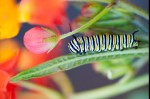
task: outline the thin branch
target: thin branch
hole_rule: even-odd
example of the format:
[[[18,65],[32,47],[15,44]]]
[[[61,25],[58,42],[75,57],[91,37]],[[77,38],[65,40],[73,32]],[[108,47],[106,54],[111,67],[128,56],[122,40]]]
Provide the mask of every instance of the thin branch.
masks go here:
[[[118,95],[122,94],[137,88],[147,85],[149,82],[149,75],[147,74],[144,75],[139,77],[131,80],[125,83],[118,84],[118,83],[110,85],[105,87],[92,90],[79,93],[75,94],[71,99],[105,99]]]
[[[89,27],[94,23],[97,21],[111,10],[111,8],[115,5],[113,1],[112,3],[111,3],[107,6],[105,6],[107,7],[92,19],[85,24],[83,25],[79,28],[74,30],[74,31],[64,34],[60,36],[60,39],[63,39],[70,36],[75,34]]]
[[[21,81],[17,83],[16,84],[21,86],[22,87],[29,89],[34,90],[46,96],[50,99],[64,99],[64,98],[61,94],[54,90],[50,89],[47,88],[33,83],[25,81]]]

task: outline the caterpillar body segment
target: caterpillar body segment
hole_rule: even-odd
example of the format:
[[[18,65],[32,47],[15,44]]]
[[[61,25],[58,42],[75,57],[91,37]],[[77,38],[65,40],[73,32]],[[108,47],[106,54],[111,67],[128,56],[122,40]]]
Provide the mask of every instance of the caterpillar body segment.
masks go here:
[[[135,40],[134,34],[137,32],[135,32],[131,34],[116,35],[110,34],[94,35],[88,37],[88,36],[75,37],[73,40],[68,43],[69,50],[73,53],[81,54],[89,52],[96,52],[107,51],[122,50],[128,48],[134,48],[138,47],[138,42],[140,41]]]

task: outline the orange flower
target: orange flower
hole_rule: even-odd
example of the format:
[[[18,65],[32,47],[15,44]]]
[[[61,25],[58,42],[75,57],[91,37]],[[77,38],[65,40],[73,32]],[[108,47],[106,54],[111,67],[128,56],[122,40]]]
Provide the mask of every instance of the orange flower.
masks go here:
[[[41,63],[54,58],[61,54],[63,52],[59,49],[63,47],[64,46],[59,44],[59,46],[55,46],[57,47],[49,53],[45,53],[39,54],[32,53],[32,52],[24,48],[22,50],[20,56],[18,60],[17,69],[20,71],[25,70],[29,68],[33,67]],[[24,61],[25,60],[27,61]]]
[[[61,21],[64,16],[65,16],[64,11],[66,7],[66,2],[62,0],[42,0],[44,1],[38,0],[22,0],[19,5],[19,8],[15,0],[0,0],[0,36],[0,40],[14,37],[18,34],[20,27],[21,22],[29,22],[27,23],[42,25],[50,27],[55,25],[56,24],[61,24]]]
[[[14,97],[13,94],[14,96],[13,92],[14,94],[14,89],[12,87],[14,86],[11,86],[9,82],[8,83],[10,77],[15,73],[16,73],[16,68],[15,68],[17,64],[17,61],[19,57],[20,53],[20,49],[18,43],[15,41],[10,39],[8,40],[4,40],[0,41],[0,99],[15,99],[10,97]]]
[[[20,71],[30,68],[39,64],[47,60],[48,60],[48,54],[47,53],[41,54],[36,54],[31,52],[24,48],[23,48],[21,52],[20,58],[19,58],[18,62],[18,66],[17,67]],[[25,60],[27,61],[24,61]]]
[[[4,40],[0,41],[0,69],[2,69],[8,72],[12,67],[13,69],[13,65],[14,67],[16,63],[20,53],[20,49],[18,43],[15,41],[10,39],[8,40]]]
[[[15,99],[15,92],[23,93],[24,92],[20,87],[15,85],[16,84],[11,84],[9,81],[10,77],[19,70],[21,71],[22,70],[35,66],[49,59],[51,59],[59,55],[61,51],[56,49],[55,51],[56,53],[53,52],[48,54],[47,53],[43,54],[35,54],[30,52],[26,49],[25,48],[21,49],[19,45],[16,41],[10,39],[8,40],[4,40],[0,41],[0,99]],[[49,77],[45,77],[43,78],[37,78],[30,81],[33,82],[34,82],[46,87],[53,88],[55,89],[56,87],[55,85]]]
[[[1,54],[0,61],[0,65],[2,62],[6,62],[5,61],[10,59],[11,57],[15,55],[15,53],[19,50],[19,46],[17,42],[14,40],[10,39],[8,40],[4,40],[0,41],[0,56]]]
[[[0,91],[6,91],[6,87],[10,77],[9,74],[2,70],[0,70]]]
[[[0,0],[0,39],[12,38],[13,37],[17,35],[19,31],[20,26],[19,21],[19,11],[17,6],[15,2],[15,0]]]
[[[55,24],[61,24],[61,18],[64,14],[64,10],[66,7],[66,2],[62,0],[41,0],[43,1],[39,0],[23,0],[20,2],[19,9],[20,7],[21,18],[22,22],[28,22],[32,24],[38,24],[50,27],[54,25]]]

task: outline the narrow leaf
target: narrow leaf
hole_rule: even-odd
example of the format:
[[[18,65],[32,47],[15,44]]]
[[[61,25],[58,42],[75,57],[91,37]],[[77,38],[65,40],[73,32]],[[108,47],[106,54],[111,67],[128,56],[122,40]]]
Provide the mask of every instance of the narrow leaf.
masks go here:
[[[148,55],[149,51],[148,52],[148,48],[139,48],[137,49],[130,49],[122,51],[105,52],[95,53],[97,52],[89,53],[88,53],[84,55],[71,54],[62,56],[46,62],[38,65],[37,66],[30,69],[24,71],[18,74],[11,79],[12,82],[15,82],[21,80],[27,80],[32,78],[44,76],[50,74],[55,73],[59,71],[68,70],[86,64],[103,60],[113,59],[115,58],[132,57],[139,57],[144,55]]]

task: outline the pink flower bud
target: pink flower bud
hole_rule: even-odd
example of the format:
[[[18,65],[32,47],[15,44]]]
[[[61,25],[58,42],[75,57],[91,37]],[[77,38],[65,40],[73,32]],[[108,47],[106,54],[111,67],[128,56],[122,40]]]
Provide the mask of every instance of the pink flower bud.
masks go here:
[[[42,27],[35,27],[31,29],[25,33],[24,38],[24,44],[26,47],[28,49],[33,52],[38,54],[50,51],[55,47],[58,42],[58,35],[55,34],[57,33],[49,29]]]
[[[99,12],[104,8],[102,5],[94,3],[89,3],[85,4],[82,8],[81,12],[82,16],[87,17],[91,17],[95,15]]]
[[[82,16],[78,16],[78,17],[74,19],[71,23],[71,27],[73,30],[79,28],[80,27],[88,21],[89,20],[85,19],[86,18]]]

